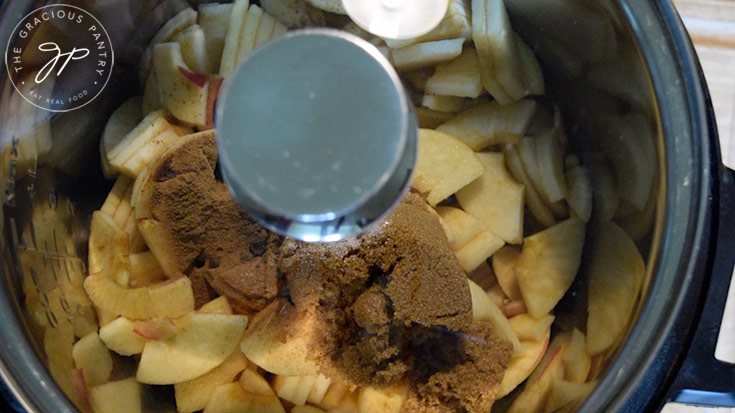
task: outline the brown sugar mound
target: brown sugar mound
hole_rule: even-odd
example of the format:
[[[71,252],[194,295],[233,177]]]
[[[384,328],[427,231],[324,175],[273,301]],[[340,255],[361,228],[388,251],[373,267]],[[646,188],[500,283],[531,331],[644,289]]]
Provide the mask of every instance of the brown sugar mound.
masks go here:
[[[483,322],[474,322],[468,329],[453,337],[443,336],[427,339],[436,341],[425,350],[437,350],[425,353],[423,358],[416,363],[415,373],[409,377],[413,382],[409,396],[402,409],[404,413],[424,412],[449,413],[457,412],[478,413],[485,413],[490,411],[495,401],[497,392],[512,353],[512,345],[494,335],[490,324]]]
[[[356,238],[330,244],[308,244],[289,240],[283,243],[281,269],[285,276],[292,301],[300,311],[314,312],[318,317],[313,349],[326,372],[358,385],[387,386],[403,379],[416,362],[412,343],[430,331],[462,331],[471,325],[471,298],[465,274],[453,254],[438,219],[418,196],[409,194],[383,222]]]
[[[226,296],[235,311],[243,313],[253,313],[263,308],[279,293],[279,277],[273,254],[277,252],[281,240],[247,216],[232,197],[224,184],[215,177],[217,154],[214,132],[208,131],[181,138],[180,142],[155,161],[145,175],[136,208],[136,217],[146,230],[141,229],[146,240],[167,274],[184,273],[190,275],[195,292],[197,307],[217,294]]]

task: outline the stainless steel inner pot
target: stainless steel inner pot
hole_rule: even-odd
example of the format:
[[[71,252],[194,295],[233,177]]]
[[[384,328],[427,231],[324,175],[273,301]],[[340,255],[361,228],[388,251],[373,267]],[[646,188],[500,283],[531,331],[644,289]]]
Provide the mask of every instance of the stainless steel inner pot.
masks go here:
[[[137,63],[149,39],[166,20],[188,5],[184,0],[143,1],[111,0],[90,4],[79,2],[95,14],[109,32],[116,55],[114,72],[104,92],[95,102],[69,114],[56,114],[41,110],[21,111],[23,106],[3,71],[0,113],[3,146],[0,179],[4,194],[0,307],[0,374],[22,406],[29,411],[56,412],[75,410],[46,370],[43,341],[33,323],[38,317],[53,325],[55,317],[68,317],[79,330],[95,322],[94,309],[77,296],[85,272],[86,242],[91,211],[99,207],[111,184],[103,179],[99,166],[98,146],[101,129],[112,110],[137,91]],[[723,175],[711,108],[693,48],[670,1],[595,0],[596,7],[607,12],[618,33],[619,40],[636,53],[631,72],[642,74],[638,102],[656,128],[658,191],[653,228],[639,243],[647,261],[647,277],[638,309],[624,341],[607,362],[598,387],[579,410],[590,412],[651,409],[680,394],[665,393],[686,356],[686,351],[669,349],[672,334],[681,339],[677,348],[692,342],[694,320],[704,309],[703,299],[707,285],[721,285],[709,280],[714,268],[715,241],[720,210],[721,185],[732,185],[731,175]],[[5,45],[18,20],[43,2],[6,0],[0,10],[0,44]],[[565,79],[563,63],[554,68],[553,53],[540,58],[550,76],[547,80],[552,97],[564,101],[568,87],[585,87],[581,80]],[[534,51],[544,50],[543,30],[520,9],[510,8],[511,18]],[[22,133],[47,134],[51,146],[43,159],[23,157],[17,134]],[[43,314],[30,314],[22,293],[23,282],[41,286]],[[568,112],[587,106],[592,117],[596,100],[566,106]],[[668,371],[661,373],[651,371],[658,364]],[[727,394],[727,385],[719,393]]]

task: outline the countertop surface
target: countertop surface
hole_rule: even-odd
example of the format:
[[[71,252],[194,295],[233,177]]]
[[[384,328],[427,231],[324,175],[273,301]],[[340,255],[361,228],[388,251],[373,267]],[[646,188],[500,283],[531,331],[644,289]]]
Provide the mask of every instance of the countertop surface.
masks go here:
[[[735,170],[735,0],[673,0],[693,40],[702,65],[712,98],[717,120],[724,164]],[[720,333],[716,355],[718,359],[735,362],[735,273],[731,285],[723,323]],[[670,412],[715,411],[712,409],[700,409],[689,407],[677,407],[669,406],[663,411]],[[735,409],[727,409],[723,411],[735,412]]]

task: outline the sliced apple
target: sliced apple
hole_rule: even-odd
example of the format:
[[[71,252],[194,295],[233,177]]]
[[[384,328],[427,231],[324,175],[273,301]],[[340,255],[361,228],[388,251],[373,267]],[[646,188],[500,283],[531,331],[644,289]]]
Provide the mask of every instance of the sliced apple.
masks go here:
[[[110,167],[107,153],[125,137],[130,131],[134,129],[143,118],[142,107],[143,98],[139,96],[136,96],[127,100],[112,114],[107,122],[100,141],[100,147],[102,166],[105,177],[110,178],[118,174],[116,171]]]
[[[623,229],[613,222],[609,222],[601,224],[593,246],[589,277],[588,313],[587,326],[587,349],[591,355],[596,355],[609,349],[624,332],[630,321],[635,304],[638,298],[645,273],[645,263],[634,242]]]
[[[128,176],[119,176],[116,180],[101,207],[100,211],[110,217],[114,217],[116,212],[123,201],[129,188],[132,186],[133,182]],[[119,222],[115,223],[120,226]]]
[[[566,199],[574,213],[585,222],[589,221],[592,215],[593,195],[592,184],[585,167],[578,166],[571,169],[566,172],[566,179],[568,186],[568,191]]]
[[[186,8],[167,21],[152,38],[148,46],[141,59],[139,71],[141,82],[145,81],[152,69],[153,48],[158,44],[172,41],[174,37],[188,27],[196,23],[197,17],[197,12],[190,8]]]
[[[313,387],[308,396],[307,401],[318,405],[322,404],[323,399],[325,398],[326,394],[330,387],[332,380],[328,377],[321,374],[318,374]]]
[[[107,152],[107,156],[111,164],[120,165],[133,156],[142,147],[159,135],[173,128],[166,118],[163,111],[159,110],[149,114],[131,131],[111,149]]]
[[[474,150],[480,150],[490,145],[510,143],[517,143],[526,130],[536,110],[536,102],[529,100],[522,100],[502,107],[498,102],[484,102],[462,112],[436,129],[454,136],[466,143]]]
[[[162,108],[162,104],[155,73],[151,72],[148,76],[145,82],[144,93],[142,103],[142,114],[145,116]]]
[[[127,234],[114,221],[110,216],[100,211],[95,211],[92,215],[92,219],[90,229],[88,262],[90,274],[99,274],[112,277],[113,269],[116,257],[127,253],[128,246],[127,241]]]
[[[524,187],[513,179],[505,167],[504,155],[502,153],[484,152],[476,154],[486,169],[480,177],[470,183],[456,193],[456,197],[463,209],[483,222],[490,232],[498,236],[506,242],[516,245],[522,241],[523,229],[523,223]]]
[[[465,39],[459,38],[460,39],[441,40],[416,44],[400,49],[391,49],[390,56],[395,67],[399,70],[410,70],[433,65],[452,60],[457,57],[462,53],[462,47]]]
[[[135,325],[134,322],[124,317],[119,317],[99,329],[99,336],[106,347],[118,354],[125,356],[130,356],[136,354],[140,354],[143,350],[146,340],[140,335],[134,332]]]
[[[86,383],[90,386],[93,386],[105,383],[109,381],[113,366],[111,354],[100,338],[98,334],[95,332],[87,335],[75,343],[72,349],[72,355],[76,368],[83,370]]]
[[[227,413],[231,412],[254,413],[286,413],[278,397],[274,396],[261,396],[246,392],[238,383],[229,383],[217,387],[211,396],[204,410],[205,413]]]
[[[340,405],[342,401],[350,396],[350,394],[353,390],[349,385],[339,382],[333,382],[329,387],[323,398],[322,403],[321,401],[320,406],[326,409],[333,409]]]
[[[515,300],[503,304],[501,307],[501,310],[505,316],[509,319],[518,315],[527,313],[527,309],[524,302],[521,300]]]
[[[589,374],[591,366],[591,358],[587,350],[586,343],[586,336],[576,328],[569,334],[569,343],[563,357],[563,361],[565,366],[565,380],[580,384],[585,382]]]
[[[522,296],[530,315],[538,319],[549,313],[563,296],[571,285],[580,267],[585,235],[585,224],[579,218],[571,218],[525,239],[519,260],[515,270]]]
[[[536,319],[527,314],[521,314],[509,319],[509,322],[511,327],[521,341],[526,340],[537,341],[542,339],[549,330],[555,318],[552,314],[548,314],[539,319]]]
[[[497,398],[502,398],[511,392],[519,385],[528,378],[541,360],[546,351],[550,338],[550,333],[548,330],[545,335],[541,340],[535,341],[523,341],[520,343],[521,347],[521,351],[513,355],[504,374],[503,379],[498,389]]]
[[[479,177],[483,171],[482,164],[473,151],[465,144],[449,134],[427,129],[420,129],[419,134],[418,157],[412,185],[418,191],[427,194],[427,202],[432,206],[445,199]]]
[[[136,377],[142,383],[163,385],[181,383],[195,378],[207,373],[223,363],[225,359],[235,351],[245,329],[248,320],[246,316],[219,314],[192,313],[177,321],[177,333],[167,340],[151,341],[147,342],[142,353]]]
[[[400,413],[404,404],[408,397],[409,388],[407,384],[400,384],[378,389],[368,386],[360,388],[358,392],[357,405],[360,413],[378,412],[391,413]]]
[[[237,375],[245,370],[247,366],[247,359],[237,348],[222,364],[209,372],[192,380],[175,384],[174,388],[176,404],[178,412],[187,413],[204,409],[207,405],[207,403],[217,387],[224,384],[232,383]]]
[[[208,124],[207,113],[208,91],[208,75],[194,73],[184,62],[181,52],[181,47],[179,43],[168,42],[156,45],[153,49],[153,63],[157,84],[163,105],[175,118],[187,124],[203,128]]]
[[[545,405],[545,411],[553,412],[561,409],[570,410],[582,401],[593,391],[598,382],[581,383],[577,383],[564,380],[558,380],[553,383]]]
[[[525,186],[525,201],[533,215],[539,223],[545,227],[551,226],[555,224],[556,220],[553,213],[539,195],[532,181],[526,172],[516,146],[508,143],[504,148],[504,152],[506,156],[507,166],[513,177]]]
[[[455,115],[452,113],[447,113],[435,111],[425,107],[416,107],[416,113],[420,127],[427,129],[433,129],[441,125]]]
[[[495,253],[492,258],[492,266],[499,284],[506,296],[513,300],[517,300],[522,298],[516,277],[515,270],[521,251],[519,247],[509,245],[502,248]]]
[[[456,257],[459,263],[466,272],[471,272],[483,263],[506,243],[503,240],[488,230],[483,230],[478,234],[459,248],[454,251]]]
[[[194,310],[194,301],[191,283],[187,277],[181,277],[175,280],[154,285],[148,287],[130,288],[121,287],[113,281],[101,275],[93,274],[84,279],[84,287],[92,302],[98,307],[113,314],[120,315],[133,320],[146,319],[157,317],[179,317]]]
[[[471,280],[468,280],[472,301],[472,307],[473,319],[479,321],[488,321],[493,327],[494,332],[500,337],[510,342],[514,350],[514,354],[520,353],[521,349],[520,342],[517,336],[511,327],[507,319],[502,313],[499,307],[492,301],[484,290]]]
[[[138,413],[142,412],[142,406],[140,384],[132,377],[127,379],[108,383],[93,387],[89,390],[90,396],[90,404],[94,413]]]
[[[325,413],[325,411],[316,407],[308,405],[304,405],[302,406],[297,406],[293,407],[290,411],[290,413]]]
[[[148,340],[158,341],[159,340],[166,340],[172,337],[177,331],[176,324],[168,317],[159,318],[150,320],[139,320],[134,322],[134,333]]]
[[[535,151],[541,177],[541,183],[550,202],[555,202],[563,200],[567,194],[567,185],[564,173],[564,156],[562,147],[557,134],[552,129],[550,131],[539,136],[536,140]]]
[[[130,280],[129,285],[132,287],[136,287],[147,286],[161,282],[166,279],[164,272],[154,254],[150,251],[147,251],[128,255],[130,264],[128,268]]]
[[[172,40],[180,44],[181,55],[183,60],[192,71],[198,73],[208,73],[210,66],[206,49],[207,48],[204,30],[197,24],[190,26],[175,36]]]
[[[476,218],[462,210],[458,208],[446,206],[438,206],[436,209],[445,226],[445,230],[448,234],[448,238],[451,240],[450,245],[453,249],[458,249],[485,229],[485,225]]]
[[[602,163],[597,162],[590,165],[588,169],[593,190],[593,213],[599,222],[604,222],[612,220],[615,216],[620,204],[620,200],[616,191],[613,173],[610,167]]]
[[[531,49],[520,36],[514,33],[514,37],[518,52],[519,57],[524,79],[525,93],[529,95],[543,95],[545,92],[545,83],[542,70],[538,60]]]
[[[465,47],[461,55],[451,61],[437,65],[435,71],[426,81],[423,89],[428,93],[436,95],[453,96],[473,98],[479,97],[482,93],[483,89],[477,53],[473,47]]]
[[[248,369],[243,371],[238,381],[242,388],[248,392],[253,394],[265,396],[275,395],[275,393],[266,379],[256,371]]]
[[[218,73],[224,47],[228,26],[233,10],[233,4],[229,3],[223,4],[213,3],[207,4],[200,4],[198,10],[198,23],[204,32],[206,45],[205,49],[209,66],[207,73]]]
[[[208,313],[229,314],[233,314],[232,309],[226,297],[225,296],[221,296],[203,305],[198,311],[201,313]]]
[[[391,49],[400,49],[418,43],[437,40],[460,38],[470,38],[472,29],[470,23],[469,17],[470,11],[467,2],[460,0],[450,0],[447,11],[444,17],[437,27],[430,32],[417,37],[405,39],[384,39]]]
[[[250,4],[249,0],[236,0],[232,9],[223,45],[223,49],[219,67],[219,75],[226,77],[234,70],[237,60],[240,36],[247,12]]]
[[[255,47],[259,26],[263,16],[263,11],[259,6],[252,4],[247,11],[239,39],[237,58],[235,62],[235,66],[253,51]]]
[[[357,398],[359,397],[357,391],[353,391],[348,394],[341,400],[337,406],[329,410],[330,413],[359,413]]]
[[[276,375],[273,381],[273,389],[280,399],[286,400],[296,405],[304,405],[316,381],[317,375],[295,376],[288,376]]]
[[[268,372],[285,376],[301,376],[318,374],[318,366],[310,355],[309,345],[313,332],[313,315],[305,314],[300,319],[293,314],[295,310],[293,306],[279,301],[275,301],[259,313],[253,320],[253,324],[246,333],[241,344],[241,349],[248,359]],[[284,332],[288,334],[288,339],[283,339]],[[292,320],[297,318],[298,322]]]
[[[511,413],[520,413],[542,411],[552,387],[555,382],[563,379],[564,369],[562,358],[564,352],[565,346],[557,340],[550,343],[546,353],[543,358],[538,364],[534,371],[528,379],[523,390],[520,394],[513,402],[508,410]]]
[[[449,96],[427,95],[429,94],[423,96],[422,101],[423,106],[436,111],[443,112],[450,112],[454,113],[462,110],[464,106],[464,99],[456,96]]]
[[[137,177],[144,167],[169,147],[180,137],[173,130],[167,130],[154,137],[144,145],[134,154],[127,160],[120,164],[116,162],[113,165],[115,169],[131,177]]]
[[[273,38],[273,33],[275,29],[277,21],[274,17],[267,13],[263,13],[256,37],[255,41],[254,48],[257,48],[266,43]]]

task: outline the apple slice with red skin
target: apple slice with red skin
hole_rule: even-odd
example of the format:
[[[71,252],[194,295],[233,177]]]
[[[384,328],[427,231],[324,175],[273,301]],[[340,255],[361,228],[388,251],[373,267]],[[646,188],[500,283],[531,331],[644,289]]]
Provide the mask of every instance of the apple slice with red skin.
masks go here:
[[[223,82],[224,78],[218,75],[210,76],[208,95],[207,96],[206,129],[210,129],[214,127],[214,114],[215,106],[219,93],[219,91]]]
[[[521,341],[521,352],[512,357],[503,377],[501,384],[498,389],[497,398],[503,397],[511,392],[529,376],[542,359],[548,347],[550,339],[550,332],[547,332],[545,336],[540,340],[536,341]]]
[[[525,304],[522,300],[515,300],[509,302],[501,307],[503,314],[509,319],[518,315],[525,314],[527,311]]]
[[[181,74],[190,81],[198,86],[198,87],[203,88],[206,84],[209,79],[209,75],[199,73],[195,73],[182,66],[179,66],[178,69]]]
[[[133,332],[146,339],[156,341],[161,340],[165,340],[172,337],[176,332],[176,326],[172,320],[168,317],[158,319],[143,321],[136,321],[134,324]]]
[[[513,402],[507,412],[510,413],[541,411],[545,404],[554,382],[563,379],[564,373],[563,354],[566,347],[565,341],[557,336],[552,342],[543,358],[529,378],[525,386],[523,391]]]
[[[80,400],[83,402],[85,407],[89,407],[89,393],[83,369],[82,368],[78,368],[71,371],[71,379],[74,389],[78,395]]]

